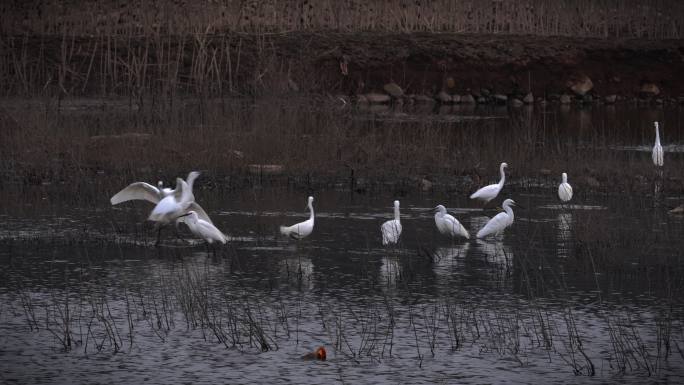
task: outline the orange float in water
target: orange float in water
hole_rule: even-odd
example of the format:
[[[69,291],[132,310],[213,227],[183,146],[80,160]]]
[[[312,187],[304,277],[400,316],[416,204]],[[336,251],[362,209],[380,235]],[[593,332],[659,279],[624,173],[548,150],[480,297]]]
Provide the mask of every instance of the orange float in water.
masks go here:
[[[309,360],[315,360],[313,359],[324,361],[326,360],[326,351],[324,347],[320,346],[313,352],[308,353],[303,356],[302,355],[302,359]]]

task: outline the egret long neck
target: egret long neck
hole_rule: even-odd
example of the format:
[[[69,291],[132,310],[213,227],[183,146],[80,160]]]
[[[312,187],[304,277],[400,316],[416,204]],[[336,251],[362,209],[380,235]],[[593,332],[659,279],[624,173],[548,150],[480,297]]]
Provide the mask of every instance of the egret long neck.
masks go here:
[[[503,208],[508,215],[509,217],[509,222],[513,222],[514,218],[514,214],[512,209],[510,206],[510,204],[505,204],[504,203]]]
[[[656,135],[656,144],[660,144],[659,128],[658,124],[655,125]]]
[[[501,178],[498,184],[500,186],[498,187],[503,187],[505,180],[505,176],[504,167],[503,164],[500,168],[500,172]]]
[[[188,184],[180,178],[177,179],[182,187],[181,192],[181,202],[189,204],[193,201],[194,201],[194,197],[192,193],[192,191]]]
[[[194,171],[189,173],[187,178],[186,181],[190,192],[192,192],[194,187],[194,182],[200,174],[199,172]]]
[[[394,218],[395,220],[399,220],[400,218],[400,210],[398,206],[395,206],[394,209]]]
[[[310,215],[309,219],[312,220],[314,219],[314,211],[313,206],[311,202],[309,202],[308,205],[308,207],[310,211]]]

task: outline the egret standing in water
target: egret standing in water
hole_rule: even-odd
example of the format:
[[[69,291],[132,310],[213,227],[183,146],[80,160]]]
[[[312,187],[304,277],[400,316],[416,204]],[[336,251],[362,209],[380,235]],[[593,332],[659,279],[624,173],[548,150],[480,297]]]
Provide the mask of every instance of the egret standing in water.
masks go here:
[[[194,211],[198,214],[199,218],[211,223],[212,221],[201,206],[194,202],[194,195],[192,191],[195,179],[201,174],[196,171],[188,173],[187,181],[183,181],[181,178],[177,178],[177,184],[175,189],[163,188],[163,183],[159,181],[157,187],[151,185],[145,182],[136,182],[132,183],[110,198],[110,204],[115,205],[131,200],[146,200],[156,205],[165,198],[176,194],[179,200],[182,193],[181,188],[185,189],[189,192],[188,199],[190,202],[188,209]]]
[[[567,202],[571,200],[573,195],[573,191],[571,186],[567,181],[567,175],[566,173],[562,173],[562,181],[558,188],[558,195],[561,201],[563,202]]]
[[[311,196],[309,196],[307,206],[310,212],[310,216],[308,220],[298,223],[288,227],[284,226],[281,226],[280,229],[281,234],[288,236],[294,239],[301,239],[311,234],[313,230],[314,226],[314,213],[313,204],[314,198]]]
[[[400,203],[397,199],[394,202],[394,219],[385,222],[381,225],[382,241],[383,245],[393,244],[397,243],[400,237],[402,230],[402,226],[400,220]]]
[[[471,195],[469,199],[477,199],[483,201],[485,205],[497,196],[503,187],[505,180],[505,174],[504,169],[508,167],[507,163],[504,162],[500,164],[500,173],[501,177],[500,181],[496,184],[492,184],[481,188]]]
[[[438,230],[441,234],[447,235],[451,237],[451,238],[462,237],[469,239],[469,234],[462,224],[454,217],[448,213],[444,205],[439,205],[434,209],[436,210],[435,217],[435,223]]]
[[[197,213],[192,210],[178,218],[179,220],[185,223],[194,235],[205,240],[209,245],[216,241],[225,244],[227,241],[225,235],[211,223],[199,218]]]
[[[512,199],[506,199],[502,205],[504,212],[499,213],[488,221],[483,228],[479,230],[477,234],[477,238],[483,238],[489,235],[496,234],[501,232],[512,224],[514,220],[514,214],[510,206],[516,205]]]
[[[663,150],[660,141],[659,130],[659,126],[658,121],[654,122],[656,135],[655,142],[652,152],[652,159],[655,166],[662,167],[664,162],[663,161]]]

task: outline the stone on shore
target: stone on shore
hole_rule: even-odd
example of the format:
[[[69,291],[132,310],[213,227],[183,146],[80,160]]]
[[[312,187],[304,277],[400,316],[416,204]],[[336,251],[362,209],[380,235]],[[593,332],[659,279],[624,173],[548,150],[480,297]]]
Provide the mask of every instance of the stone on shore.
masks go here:
[[[453,100],[451,95],[444,91],[440,91],[437,95],[436,98],[440,103],[445,104],[449,104],[453,103]]]
[[[569,78],[565,85],[578,96],[583,96],[593,88],[593,83],[591,79],[587,76],[583,74]]]
[[[517,108],[518,107],[522,107],[525,103],[519,99],[517,98],[513,98],[510,103],[511,105],[512,106]]]
[[[532,104],[534,101],[534,97],[532,93],[530,92],[524,96],[524,97],[522,101],[526,104]]]
[[[494,94],[492,97],[494,101],[498,104],[504,104],[508,101],[508,97],[506,95],[500,94]]]
[[[648,82],[642,84],[640,91],[642,94],[646,94],[651,96],[655,96],[659,95],[661,91],[657,85],[653,83],[648,83]]]
[[[258,174],[265,175],[274,175],[281,174],[284,170],[284,166],[279,164],[249,164],[248,167],[250,173],[260,175]]]
[[[380,104],[389,103],[391,99],[390,95],[378,93],[369,93],[365,95],[366,99],[372,104]]]
[[[415,102],[416,103],[421,103],[432,104],[436,101],[434,99],[426,95],[418,94],[420,95],[415,95],[413,99]]]
[[[473,104],[475,103],[475,99],[471,94],[468,94],[460,96],[460,102],[466,104]]]
[[[396,83],[392,82],[392,83],[385,84],[383,88],[388,94],[395,98],[399,98],[403,96],[404,92],[402,88],[398,85]]]

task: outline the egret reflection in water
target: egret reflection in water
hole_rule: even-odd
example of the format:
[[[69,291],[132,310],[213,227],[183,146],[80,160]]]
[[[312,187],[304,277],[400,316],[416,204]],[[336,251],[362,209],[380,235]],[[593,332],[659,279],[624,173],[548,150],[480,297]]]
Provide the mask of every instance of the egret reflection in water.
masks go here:
[[[572,239],[572,234],[573,218],[572,213],[568,212],[561,213],[557,215],[557,256],[561,258],[566,258],[570,256],[572,252],[571,248],[573,244]]]
[[[503,241],[498,240],[492,241],[486,241],[478,239],[474,249],[482,254],[488,263],[493,263],[501,267],[508,268],[510,267],[513,259],[513,251],[510,245],[505,245]]]
[[[289,256],[283,259],[280,263],[279,269],[282,277],[287,277],[288,282],[296,282],[300,288],[311,288],[312,282],[312,278],[314,270],[314,266],[310,257],[298,255],[296,256]]]
[[[378,281],[381,286],[387,288],[392,288],[396,286],[398,281],[401,274],[401,267],[399,259],[396,255],[384,255],[381,260],[382,262],[380,269],[379,277]]]

